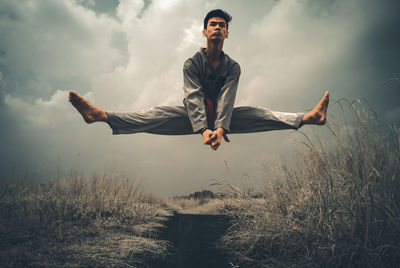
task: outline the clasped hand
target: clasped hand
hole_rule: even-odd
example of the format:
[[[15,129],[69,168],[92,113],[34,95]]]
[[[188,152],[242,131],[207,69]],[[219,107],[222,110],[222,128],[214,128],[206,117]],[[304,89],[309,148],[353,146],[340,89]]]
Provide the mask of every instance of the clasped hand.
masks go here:
[[[203,143],[206,145],[210,145],[213,150],[217,150],[218,148],[221,144],[222,138],[224,133],[224,129],[222,128],[217,128],[216,130],[212,131],[209,129],[205,130],[202,135],[203,139]]]

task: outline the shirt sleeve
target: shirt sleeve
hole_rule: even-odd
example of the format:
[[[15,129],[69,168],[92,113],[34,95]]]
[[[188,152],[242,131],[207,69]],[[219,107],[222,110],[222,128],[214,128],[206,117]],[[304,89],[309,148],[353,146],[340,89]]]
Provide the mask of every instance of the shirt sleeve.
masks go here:
[[[188,59],[184,64],[183,70],[184,82],[184,87],[183,85],[184,93],[184,103],[194,132],[198,132],[203,128],[209,127],[208,126],[205,107],[204,100],[204,95],[200,81],[198,73],[193,63]]]
[[[231,68],[230,72],[229,72],[224,85],[223,85],[217,98],[217,106],[215,123],[214,125],[216,129],[220,127],[230,132],[230,123],[236,95],[238,85],[241,72],[239,64],[235,63]]]

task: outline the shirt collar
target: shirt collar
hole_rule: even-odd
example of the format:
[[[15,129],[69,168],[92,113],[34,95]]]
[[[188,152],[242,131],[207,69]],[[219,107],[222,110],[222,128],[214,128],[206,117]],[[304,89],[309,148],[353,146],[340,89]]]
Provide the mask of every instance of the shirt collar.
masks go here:
[[[206,51],[206,48],[200,47],[200,51],[199,51],[203,58],[203,61],[207,63],[208,65],[208,60],[207,55],[205,51]],[[227,64],[228,60],[228,58],[226,54],[222,51],[221,52],[222,59],[223,57],[221,64]]]
[[[206,52],[205,53],[206,49],[207,48],[201,47],[200,46],[200,51],[199,51],[203,56],[207,57]],[[225,53],[223,52],[225,51],[221,51],[222,56],[225,60],[226,56]]]

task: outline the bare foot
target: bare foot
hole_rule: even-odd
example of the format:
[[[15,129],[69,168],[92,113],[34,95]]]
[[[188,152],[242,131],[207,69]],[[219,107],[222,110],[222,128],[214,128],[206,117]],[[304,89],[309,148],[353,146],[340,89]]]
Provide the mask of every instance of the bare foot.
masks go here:
[[[69,91],[69,100],[71,103],[78,111],[82,116],[86,123],[91,123],[99,121],[106,122],[108,121],[108,118],[104,110],[100,109],[93,105],[78,94],[74,91],[70,90],[72,91]]]
[[[307,113],[303,116],[302,123],[303,124],[324,125],[326,121],[326,115],[329,102],[329,94],[326,90],[323,96],[319,102],[314,108],[313,110]]]

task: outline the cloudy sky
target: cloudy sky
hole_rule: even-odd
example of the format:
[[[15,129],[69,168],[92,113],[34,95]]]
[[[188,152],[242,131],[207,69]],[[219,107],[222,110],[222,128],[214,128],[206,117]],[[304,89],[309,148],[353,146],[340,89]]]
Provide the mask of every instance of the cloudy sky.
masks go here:
[[[210,180],[227,178],[237,186],[250,185],[265,177],[265,168],[287,159],[295,159],[297,147],[295,131],[285,131],[231,136],[231,144],[224,144],[215,152],[202,144],[200,136],[161,136],[146,134],[124,135],[112,135],[109,126],[101,123],[86,125],[67,99],[68,90],[73,89],[101,108],[114,111],[133,111],[161,105],[182,105],[182,63],[206,43],[201,34],[203,18],[208,11],[215,8],[225,9],[234,17],[229,27],[230,35],[224,46],[224,51],[241,64],[242,72],[236,104],[264,106],[274,110],[293,112],[309,110],[319,100],[324,90],[330,90],[332,102],[341,98],[366,97],[378,111],[381,119],[392,122],[400,122],[400,83],[389,78],[400,77],[400,1],[270,0],[219,0],[211,1],[189,0],[1,0],[0,5],[0,117],[1,123],[0,142],[0,170],[3,177],[24,173],[48,176],[60,170],[66,174],[72,171],[93,173],[125,174],[140,181],[148,191],[165,197],[209,188]],[[333,117],[335,108],[333,104],[330,110]]]

